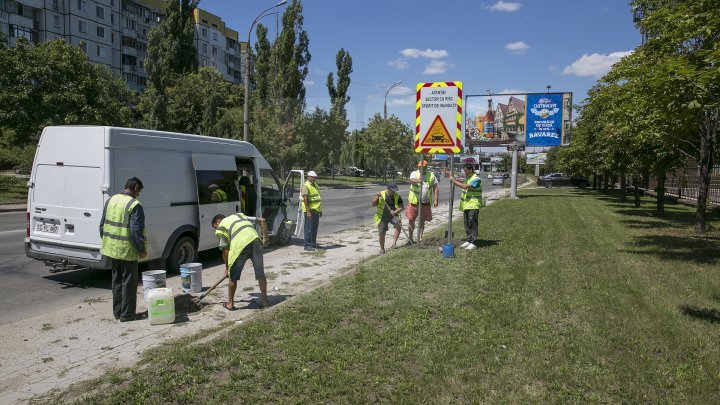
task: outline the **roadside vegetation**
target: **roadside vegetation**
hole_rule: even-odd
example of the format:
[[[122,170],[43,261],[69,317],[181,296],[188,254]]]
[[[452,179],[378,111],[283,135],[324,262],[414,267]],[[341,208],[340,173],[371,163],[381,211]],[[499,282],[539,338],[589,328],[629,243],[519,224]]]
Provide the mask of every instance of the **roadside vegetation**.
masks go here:
[[[231,326],[226,335],[208,343],[192,345],[193,338],[170,343],[146,353],[140,366],[113,371],[94,381],[78,384],[49,400],[101,403],[201,402],[318,402],[327,403],[365,402],[444,403],[493,402],[522,403],[648,402],[719,403],[720,373],[720,214],[709,213],[706,237],[695,236],[693,209],[668,203],[665,217],[656,216],[652,200],[642,198],[640,207],[619,202],[617,196],[576,189],[522,189],[520,200],[502,200],[481,210],[480,225],[483,248],[474,251],[456,250],[456,258],[444,260],[439,251],[441,230],[430,235],[424,249],[402,248],[357,266],[351,272],[321,288],[263,312],[241,326]],[[462,223],[455,223],[455,232],[462,232]]]
[[[27,197],[27,186],[26,188],[27,179],[0,174],[0,203],[21,203],[26,201]]]

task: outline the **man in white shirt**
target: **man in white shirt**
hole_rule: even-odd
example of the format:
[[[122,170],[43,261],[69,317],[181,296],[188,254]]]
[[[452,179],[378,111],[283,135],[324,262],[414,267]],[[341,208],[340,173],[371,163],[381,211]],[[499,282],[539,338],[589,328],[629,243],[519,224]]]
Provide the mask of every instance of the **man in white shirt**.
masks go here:
[[[422,208],[422,220],[419,225],[420,238],[421,240],[424,230],[424,223],[432,219],[432,213],[430,205],[430,195],[432,195],[433,207],[438,208],[439,199],[438,180],[432,172],[427,171],[427,161],[423,160],[422,163],[418,163],[419,169],[411,173],[408,181],[411,183],[408,198],[408,208],[404,211],[409,223],[410,244],[414,243],[413,239],[416,219],[419,211],[418,207]],[[420,189],[420,181],[422,175],[422,192]]]

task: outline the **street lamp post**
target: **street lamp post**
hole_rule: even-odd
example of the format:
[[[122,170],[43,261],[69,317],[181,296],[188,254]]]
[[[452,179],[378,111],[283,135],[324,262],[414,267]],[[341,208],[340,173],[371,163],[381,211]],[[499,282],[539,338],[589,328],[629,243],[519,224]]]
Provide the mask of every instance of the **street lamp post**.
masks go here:
[[[402,80],[399,81],[395,83],[387,89],[385,96],[384,107],[384,118],[386,121],[387,117],[387,97],[391,89],[401,84],[402,82]]]
[[[243,138],[243,140],[247,143],[249,132],[249,97],[250,75],[250,59],[251,55],[250,50],[250,39],[252,31],[255,25],[261,18],[265,17],[267,12],[273,9],[281,6],[287,3],[287,0],[282,0],[281,2],[265,10],[256,17],[252,23],[248,32],[248,36],[246,52],[247,53],[245,67],[244,100]]]

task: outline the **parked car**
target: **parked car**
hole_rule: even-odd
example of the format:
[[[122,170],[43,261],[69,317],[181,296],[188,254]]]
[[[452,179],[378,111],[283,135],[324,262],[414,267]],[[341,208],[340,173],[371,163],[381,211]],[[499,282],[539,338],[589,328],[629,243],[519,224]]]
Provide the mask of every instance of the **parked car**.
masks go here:
[[[503,185],[504,183],[504,178],[500,176],[495,176],[497,177],[493,177],[492,181],[492,185]]]
[[[354,176],[359,177],[363,175],[365,171],[356,167],[349,167],[344,170],[344,174],[348,176]]]
[[[541,176],[537,181],[538,186],[543,186],[547,188],[556,187],[574,187],[585,188],[591,185],[590,181],[586,177],[568,175],[563,173],[552,173],[545,176]]]

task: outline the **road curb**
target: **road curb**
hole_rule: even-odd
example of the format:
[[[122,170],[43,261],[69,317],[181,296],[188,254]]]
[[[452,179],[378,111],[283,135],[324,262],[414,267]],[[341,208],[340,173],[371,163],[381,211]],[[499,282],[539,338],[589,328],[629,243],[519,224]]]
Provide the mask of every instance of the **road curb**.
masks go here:
[[[0,204],[0,213],[5,212],[18,212],[27,211],[26,204]]]

